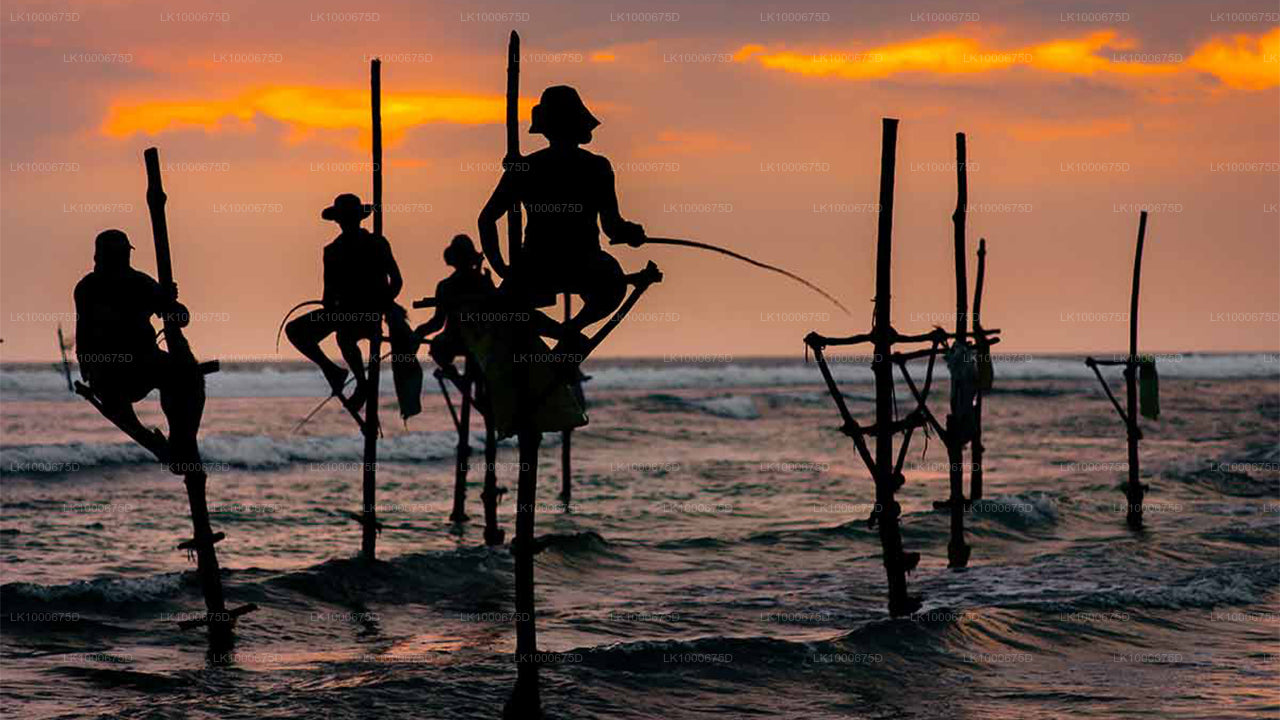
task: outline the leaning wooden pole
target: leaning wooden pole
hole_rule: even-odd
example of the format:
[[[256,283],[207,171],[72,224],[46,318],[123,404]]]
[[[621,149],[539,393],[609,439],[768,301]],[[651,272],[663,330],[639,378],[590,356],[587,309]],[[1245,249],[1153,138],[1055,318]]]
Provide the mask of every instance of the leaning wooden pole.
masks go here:
[[[1141,434],[1138,422],[1139,411],[1138,386],[1139,359],[1138,354],[1138,317],[1141,265],[1147,221],[1147,211],[1141,211],[1135,254],[1130,310],[1129,351],[1124,373],[1126,384],[1127,406],[1128,482],[1126,490],[1127,502],[1127,522],[1131,528],[1140,528],[1143,524],[1143,506],[1145,490],[1140,480],[1138,445]]]
[[[379,310],[376,325],[376,331],[371,339],[367,372],[367,394],[363,428],[364,435],[362,492],[363,506],[361,515],[362,535],[362,557],[370,562],[376,559],[376,544],[379,527],[376,510],[376,482],[377,442],[379,431],[378,410],[380,362],[383,327],[382,315]],[[374,58],[371,62],[371,99],[373,211],[373,234],[380,237],[383,231],[382,195],[382,137],[380,93],[381,87],[381,61]]]
[[[890,359],[896,334],[891,325],[891,279],[893,211],[898,120],[884,117],[882,125],[882,151],[880,176],[876,263],[876,284],[874,318],[872,331],[874,355],[872,365],[876,391],[875,474],[876,500],[879,510],[879,530],[889,591],[889,607],[891,615],[908,614],[912,604],[907,595],[906,572],[899,520],[900,507],[895,498],[897,487],[893,450],[894,400],[893,366]]]
[[[949,462],[950,497],[948,502],[950,509],[950,538],[948,546],[949,567],[956,568],[966,567],[971,550],[964,539],[964,518],[966,502],[964,496],[964,448],[969,430],[965,425],[971,409],[961,405],[969,400],[966,392],[958,390],[957,384],[962,383],[972,359],[968,341],[968,319],[966,257],[967,179],[967,156],[965,133],[956,133],[957,205],[953,214],[956,297],[955,337],[953,346],[955,367],[952,372],[951,405],[946,421],[947,430],[945,440]]]
[[[208,511],[206,494],[207,476],[192,437],[192,448],[175,447],[175,436],[198,431],[198,417],[179,418],[176,412],[170,419],[169,461],[181,463],[176,469],[182,473],[188,496],[194,537],[178,545],[179,549],[195,552],[207,612],[204,619],[180,622],[184,629],[206,624],[211,641],[221,644],[229,641],[235,618],[256,607],[249,605],[227,612],[215,546],[226,535],[212,532]],[[147,181],[147,201],[155,246],[158,283],[167,290],[175,287],[165,207],[167,200],[163,187],[157,148],[151,147],[144,152]],[[179,318],[169,312],[162,317],[166,347],[175,376],[181,375],[185,390],[193,394],[189,400],[190,406],[201,412],[204,404],[204,372],[216,369],[216,364],[201,366],[196,360],[185,337]],[[175,432],[174,423],[196,423],[181,433]],[[185,445],[187,439],[183,437],[178,440]]]
[[[983,459],[985,448],[982,443],[982,417],[984,386],[984,380],[980,373],[977,384],[975,398],[971,456],[970,501],[977,502],[983,498]],[[973,310],[973,325],[978,352],[986,353],[989,357],[979,359],[979,367],[991,365],[990,347],[983,342],[984,336],[980,335],[981,327],[981,306],[985,274],[985,258],[986,254],[985,239],[980,239],[977,254],[977,271],[975,283]]]
[[[71,374],[70,365],[67,354],[67,347],[60,322],[57,328],[57,339],[60,351],[63,372],[70,392],[74,393],[75,389]]]

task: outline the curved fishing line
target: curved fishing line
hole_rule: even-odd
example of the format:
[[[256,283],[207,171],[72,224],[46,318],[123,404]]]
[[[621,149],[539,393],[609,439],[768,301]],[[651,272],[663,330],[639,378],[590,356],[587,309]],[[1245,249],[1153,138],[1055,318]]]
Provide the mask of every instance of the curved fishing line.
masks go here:
[[[728,256],[742,261],[754,266],[780,274],[794,280],[816,292],[837,306],[848,315],[852,315],[848,309],[836,298],[813,283],[796,274],[779,267],[758,261],[740,253],[721,247],[707,243],[691,240],[667,238],[646,238],[643,244],[656,244],[687,247],[707,250]]]

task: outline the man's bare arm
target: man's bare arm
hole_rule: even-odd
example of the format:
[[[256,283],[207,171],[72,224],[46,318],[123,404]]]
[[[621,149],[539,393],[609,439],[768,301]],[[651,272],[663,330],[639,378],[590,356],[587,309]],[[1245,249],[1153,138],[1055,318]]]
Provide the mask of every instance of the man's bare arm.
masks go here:
[[[601,199],[600,222],[602,230],[615,244],[624,242],[636,247],[643,243],[644,235],[644,228],[639,224],[624,220],[621,215],[616,191],[615,176],[609,163],[606,159],[603,163],[605,180],[601,189],[602,195]]]
[[[505,277],[508,266],[502,255],[497,225],[498,219],[506,215],[512,203],[516,201],[512,187],[513,183],[509,173],[505,173],[479,215],[478,227],[482,250],[494,272],[501,277]]]
[[[389,293],[388,302],[394,301],[401,291],[403,286],[403,279],[400,270],[388,243],[386,247],[388,267],[387,270],[389,282],[388,293]],[[383,241],[387,242],[384,237]]]

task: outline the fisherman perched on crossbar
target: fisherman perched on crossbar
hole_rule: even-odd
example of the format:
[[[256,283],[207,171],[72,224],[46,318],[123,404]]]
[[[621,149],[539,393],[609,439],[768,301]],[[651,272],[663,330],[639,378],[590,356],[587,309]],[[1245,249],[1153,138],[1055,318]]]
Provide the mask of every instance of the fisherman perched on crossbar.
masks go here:
[[[606,158],[579,147],[592,141],[592,131],[600,124],[583,103],[574,87],[556,86],[547,88],[532,111],[530,132],[546,136],[549,146],[524,157],[513,159],[479,217],[479,231],[484,254],[494,271],[504,280],[499,292],[522,308],[551,306],[559,293],[578,294],[582,299],[582,308],[561,325],[540,312],[533,313],[538,334],[560,340],[557,350],[573,354],[588,344],[583,334],[587,327],[610,316],[622,304],[628,285],[653,280],[654,269],[626,275],[617,261],[600,246],[600,229],[614,242],[639,247],[646,241],[643,226],[624,220],[620,214],[612,166]],[[519,203],[527,214],[523,247],[514,250],[518,257],[503,258],[500,247],[497,221]]]

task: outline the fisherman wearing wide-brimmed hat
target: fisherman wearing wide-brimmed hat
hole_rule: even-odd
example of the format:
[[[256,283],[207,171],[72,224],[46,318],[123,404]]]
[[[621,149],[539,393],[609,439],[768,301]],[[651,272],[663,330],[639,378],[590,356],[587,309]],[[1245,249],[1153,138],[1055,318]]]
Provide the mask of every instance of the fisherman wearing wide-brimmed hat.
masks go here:
[[[354,194],[345,193],[337,196],[331,205],[321,212],[321,218],[338,224],[342,232],[323,251],[323,297],[320,309],[306,313],[289,322],[286,327],[287,336],[297,349],[320,367],[335,394],[340,397],[349,372],[328,358],[320,344],[328,336],[336,333],[339,349],[350,371],[356,375],[357,387],[344,401],[353,408],[363,404],[366,391],[363,356],[357,341],[375,337],[381,330],[380,318],[384,314],[403,319],[405,311],[393,302],[402,288],[403,280],[386,237],[374,235],[361,226],[361,222],[372,214],[373,207],[365,204]]]
[[[455,269],[450,275],[437,283],[434,298],[435,314],[426,322],[417,327],[416,332],[421,339],[438,332],[431,341],[430,354],[433,360],[447,372],[455,370],[453,363],[456,358],[465,356],[466,348],[462,334],[462,311],[467,307],[481,309],[497,292],[487,271],[481,271],[484,258],[476,249],[470,237],[463,233],[454,236],[443,253],[445,262]]]
[[[592,141],[592,132],[599,124],[572,86],[549,86],[533,109],[530,132],[545,135],[550,146],[511,162],[479,217],[481,245],[492,269],[505,279],[500,293],[527,306],[544,307],[553,303],[558,293],[580,294],[584,303],[577,314],[560,326],[541,315],[540,332],[562,340],[561,348],[571,350],[575,343],[582,343],[584,328],[609,316],[623,301],[629,279],[616,260],[602,248],[599,236],[601,228],[614,243],[624,242],[637,247],[645,241],[643,226],[624,220],[619,213],[613,170],[607,159],[579,147]],[[502,258],[496,222],[517,203],[523,204],[527,219],[523,244],[515,258]]]

